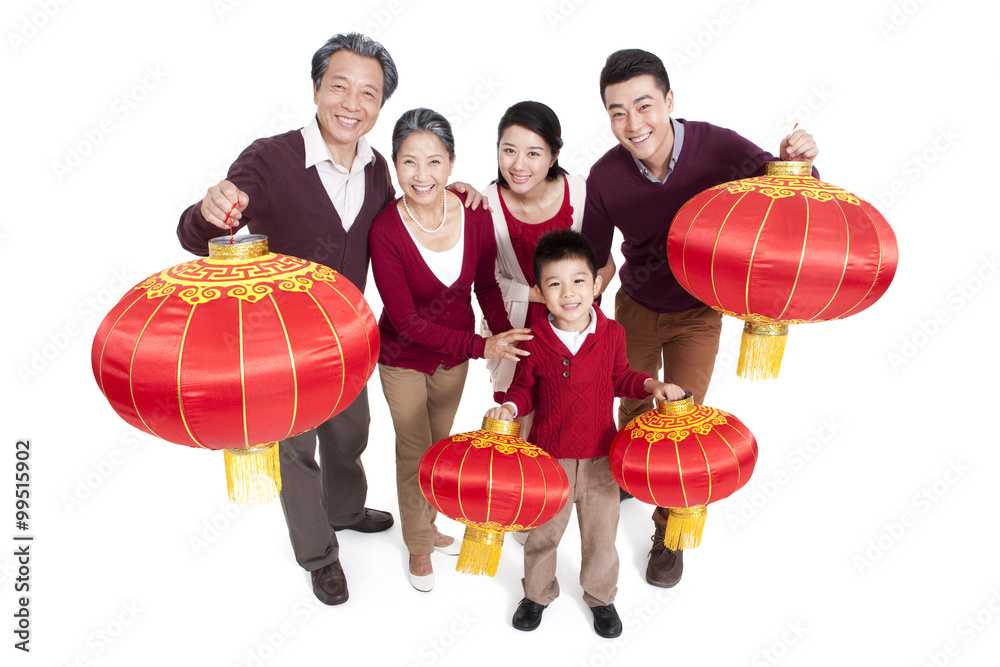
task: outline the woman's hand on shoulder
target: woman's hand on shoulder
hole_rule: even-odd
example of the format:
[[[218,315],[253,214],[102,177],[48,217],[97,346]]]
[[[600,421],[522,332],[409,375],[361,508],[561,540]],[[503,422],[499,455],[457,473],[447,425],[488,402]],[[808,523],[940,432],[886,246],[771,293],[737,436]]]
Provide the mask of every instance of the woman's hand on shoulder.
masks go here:
[[[481,203],[484,211],[492,211],[489,205],[489,199],[469,184],[462,182],[455,182],[448,185],[447,188],[466,195],[465,203],[465,207],[475,211]]]
[[[514,328],[505,332],[494,335],[486,339],[484,357],[488,359],[505,359],[517,362],[519,356],[527,356],[530,352],[517,348],[517,342],[531,340],[533,336],[528,328]]]

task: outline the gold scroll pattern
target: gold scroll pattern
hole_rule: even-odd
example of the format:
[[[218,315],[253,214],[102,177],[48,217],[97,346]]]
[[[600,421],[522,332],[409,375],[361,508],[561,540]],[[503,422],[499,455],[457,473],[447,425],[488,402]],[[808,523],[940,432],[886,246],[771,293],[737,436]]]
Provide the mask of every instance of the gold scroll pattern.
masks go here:
[[[633,419],[626,425],[625,429],[633,440],[644,439],[651,445],[666,438],[675,442],[683,441],[692,434],[707,435],[716,427],[727,424],[728,413],[706,406],[696,405],[692,411],[681,415],[664,416],[653,410]]]
[[[551,456],[540,448],[516,437],[482,431],[478,431],[465,435],[452,436],[453,443],[469,442],[471,446],[477,449],[493,448],[501,454],[509,455],[520,453],[531,458],[542,456]]]
[[[774,199],[780,199],[800,195],[814,200],[818,202],[827,202],[836,200],[860,207],[861,200],[850,192],[839,187],[808,176],[760,176],[722,184],[711,189],[725,189],[731,194],[741,194],[751,192],[756,192]]]
[[[180,298],[190,305],[209,302],[224,296],[254,303],[273,293],[275,287],[285,292],[309,292],[317,282],[328,283],[337,283],[337,272],[325,266],[294,257],[271,253],[253,262],[237,264],[202,259],[184,263],[152,275],[133,289],[146,291],[147,298],[154,299],[177,293]]]

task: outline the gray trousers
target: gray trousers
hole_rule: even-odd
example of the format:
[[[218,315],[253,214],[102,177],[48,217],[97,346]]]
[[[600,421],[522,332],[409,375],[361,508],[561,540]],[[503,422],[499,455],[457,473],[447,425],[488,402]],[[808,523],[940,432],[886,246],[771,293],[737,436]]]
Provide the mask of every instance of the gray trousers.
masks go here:
[[[349,525],[363,519],[368,485],[360,456],[367,446],[370,420],[367,386],[347,408],[314,429],[280,442],[279,452],[282,487],[280,497],[296,561],[306,570],[315,571],[339,559],[339,547],[332,525]],[[315,459],[318,440],[319,462]]]

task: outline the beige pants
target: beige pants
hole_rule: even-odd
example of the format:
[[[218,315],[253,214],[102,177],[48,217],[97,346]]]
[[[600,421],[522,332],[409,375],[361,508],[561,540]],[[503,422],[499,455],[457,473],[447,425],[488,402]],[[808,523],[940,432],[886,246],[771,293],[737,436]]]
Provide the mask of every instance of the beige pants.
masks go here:
[[[419,488],[418,471],[421,457],[432,444],[450,435],[454,419],[458,409],[468,369],[468,361],[450,369],[440,366],[432,376],[419,371],[379,364],[379,373],[384,395],[389,407],[396,435],[396,456],[397,490],[400,521],[404,542],[411,554],[433,554],[436,511],[425,499]]]
[[[633,370],[646,373],[655,378],[659,377],[662,357],[663,381],[675,384],[692,393],[695,404],[702,404],[706,395],[718,351],[721,328],[721,314],[708,306],[675,313],[658,313],[642,306],[620,289],[615,299],[615,319],[624,327],[626,334],[626,355]],[[619,429],[623,428],[634,418],[654,408],[652,397],[640,400],[621,398],[619,408]],[[667,509],[656,507],[652,518],[658,525],[666,525]]]
[[[524,561],[525,575],[522,581],[525,597],[539,604],[548,605],[560,594],[556,574],[556,551],[575,504],[581,536],[581,555],[580,582],[584,592],[583,598],[589,607],[613,604],[617,591],[619,560],[615,544],[619,515],[619,489],[611,473],[608,456],[594,459],[558,459],[569,479],[569,497],[566,505],[556,517],[529,532],[524,548]]]

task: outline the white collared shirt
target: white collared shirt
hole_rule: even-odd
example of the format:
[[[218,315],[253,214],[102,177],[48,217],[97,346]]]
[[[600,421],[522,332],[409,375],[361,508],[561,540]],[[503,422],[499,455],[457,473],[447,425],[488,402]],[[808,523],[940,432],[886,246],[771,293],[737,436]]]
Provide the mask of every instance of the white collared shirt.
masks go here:
[[[322,137],[316,116],[301,130],[305,147],[305,169],[315,165],[323,185],[340,218],[345,232],[349,231],[362,207],[365,195],[365,166],[374,162],[376,158],[366,138],[362,137],[358,140],[356,156],[350,170],[334,162],[330,151]]]
[[[670,119],[674,137],[672,152],[668,165],[667,173],[662,180],[656,179],[640,160],[633,155],[632,158],[639,170],[650,182],[662,184],[666,182],[674,168],[682,148],[684,137],[685,128],[683,123],[680,123],[671,117]]]
[[[564,343],[569,350],[571,354],[575,356],[580,350],[587,335],[592,334],[596,332],[596,311],[592,305],[589,312],[590,318],[590,322],[587,328],[581,332],[564,331],[557,328],[554,323],[555,316],[549,312],[548,317],[549,323],[557,337]]]

